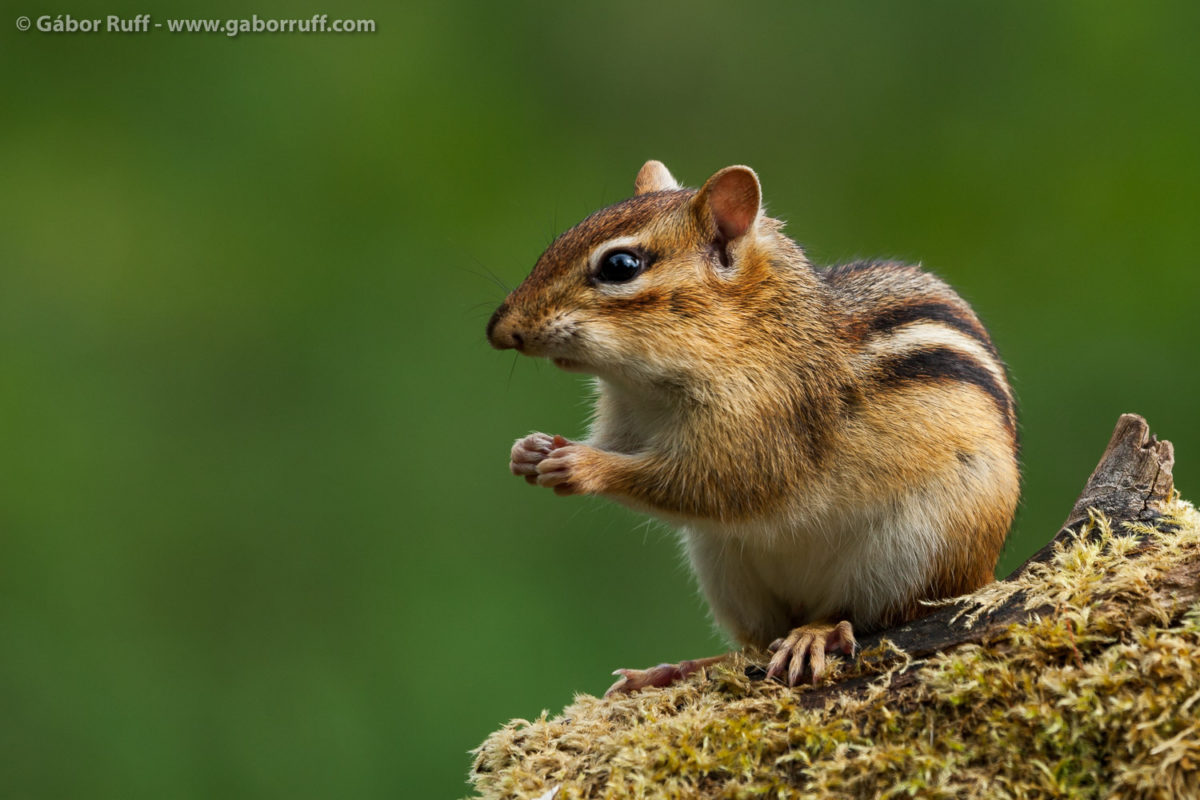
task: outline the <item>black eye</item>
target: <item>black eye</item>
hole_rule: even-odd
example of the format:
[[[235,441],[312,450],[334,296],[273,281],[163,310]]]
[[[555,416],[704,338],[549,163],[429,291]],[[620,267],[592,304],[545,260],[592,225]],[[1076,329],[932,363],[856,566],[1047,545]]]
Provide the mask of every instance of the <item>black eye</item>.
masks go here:
[[[636,254],[627,250],[617,250],[605,255],[600,262],[596,277],[603,282],[622,282],[629,281],[641,272],[643,266],[642,259]]]

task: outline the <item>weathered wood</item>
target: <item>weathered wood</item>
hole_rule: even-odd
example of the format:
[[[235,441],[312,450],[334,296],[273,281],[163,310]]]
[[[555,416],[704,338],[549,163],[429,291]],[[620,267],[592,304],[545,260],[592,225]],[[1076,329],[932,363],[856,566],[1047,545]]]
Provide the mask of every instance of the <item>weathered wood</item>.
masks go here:
[[[1155,439],[1143,417],[1133,414],[1121,415],[1107,447],[1058,534],[1005,580],[1015,580],[1035,563],[1051,559],[1056,545],[1076,535],[1094,510],[1105,514],[1116,526],[1123,522],[1156,523],[1173,491],[1173,448],[1170,442]],[[922,659],[962,644],[987,642],[1013,623],[1023,621],[1036,614],[1045,615],[1055,610],[1047,607],[1026,609],[1024,592],[1018,592],[970,623],[964,613],[965,600],[938,607],[932,613],[904,625],[859,637],[862,652],[877,647],[885,638],[913,659]],[[832,696],[862,691],[876,676],[856,676],[804,693],[798,699],[804,706],[820,706]],[[1180,575],[1178,600],[1185,603],[1200,598],[1200,574]],[[891,688],[901,688],[916,681],[912,671],[897,676]],[[765,677],[765,670],[753,666],[746,671],[752,677]]]
[[[1108,446],[1056,537],[1036,553],[1011,575],[1010,579],[1022,573],[1031,563],[1048,560],[1056,544],[1087,520],[1092,509],[1103,513],[1115,522],[1134,522],[1153,523],[1161,516],[1163,506],[1173,492],[1172,468],[1175,459],[1171,442],[1156,440],[1145,419],[1135,414],[1123,414],[1119,419]]]

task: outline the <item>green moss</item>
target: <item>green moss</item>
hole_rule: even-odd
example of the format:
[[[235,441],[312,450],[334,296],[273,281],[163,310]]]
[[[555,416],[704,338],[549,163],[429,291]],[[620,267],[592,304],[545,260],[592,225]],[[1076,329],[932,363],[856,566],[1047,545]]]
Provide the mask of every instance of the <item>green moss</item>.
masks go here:
[[[1170,532],[1138,530],[1149,538],[1139,543],[1128,528],[1115,532],[1105,518],[1093,518],[1081,537],[1014,583],[995,584],[974,595],[966,617],[978,617],[1023,590],[1027,608],[1052,607],[1055,613],[1034,617],[984,646],[964,645],[916,664],[883,646],[840,673],[880,673],[865,693],[834,698],[816,710],[801,706],[805,690],[745,678],[746,665],[764,663],[763,653],[741,656],[677,686],[610,700],[581,695],[557,717],[515,721],[493,734],[478,748],[472,777],[482,798],[536,798],[560,786],[557,798],[758,797],[1200,797],[1200,608],[1171,582],[1200,560],[1200,516],[1188,503],[1175,502]],[[887,689],[898,674],[918,669],[916,684],[897,690]]]

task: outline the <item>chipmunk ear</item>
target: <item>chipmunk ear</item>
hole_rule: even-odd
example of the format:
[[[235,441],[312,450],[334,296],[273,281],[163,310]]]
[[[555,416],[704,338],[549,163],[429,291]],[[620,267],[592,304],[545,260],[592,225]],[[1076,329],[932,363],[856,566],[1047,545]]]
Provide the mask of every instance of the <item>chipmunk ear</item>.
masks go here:
[[[663,163],[656,160],[649,160],[640,169],[635,180],[635,195],[640,195],[652,192],[678,189],[679,185]]]
[[[747,166],[737,165],[724,168],[713,175],[699,191],[694,202],[697,212],[715,225],[721,237],[727,242],[735,240],[746,234],[756,222],[760,211],[761,189],[757,176],[753,170]]]

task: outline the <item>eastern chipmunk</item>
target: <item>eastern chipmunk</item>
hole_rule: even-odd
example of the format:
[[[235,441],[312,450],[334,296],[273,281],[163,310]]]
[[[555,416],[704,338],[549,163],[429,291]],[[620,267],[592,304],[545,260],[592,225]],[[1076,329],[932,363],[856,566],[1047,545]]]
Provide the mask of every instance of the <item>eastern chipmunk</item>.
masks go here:
[[[768,675],[821,678],[827,652],[854,653],[853,629],[880,629],[923,615],[923,601],[960,595],[990,582],[1019,496],[1015,407],[1004,366],[973,309],[944,282],[912,265],[861,262],[819,270],[762,210],[760,182],[750,167],[732,166],[718,171],[697,191],[680,187],[663,164],[649,160],[636,176],[634,197],[596,212],[557,238],[491,318],[486,333],[493,347],[551,359],[559,368],[596,376],[597,401],[590,435],[579,443],[538,433],[519,439],[511,451],[510,471],[559,494],[601,494],[676,524],[715,619],[742,645],[774,649]],[[610,692],[668,683],[722,657],[627,671]]]

